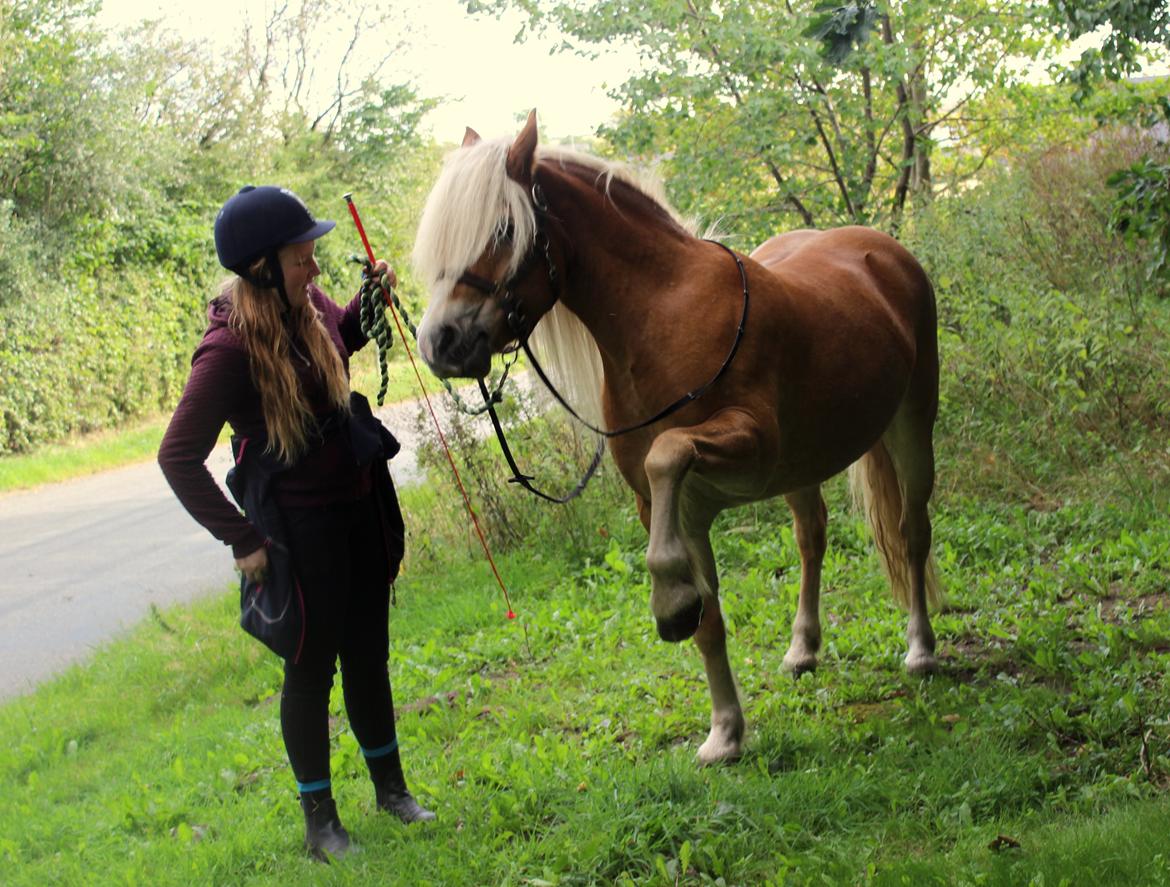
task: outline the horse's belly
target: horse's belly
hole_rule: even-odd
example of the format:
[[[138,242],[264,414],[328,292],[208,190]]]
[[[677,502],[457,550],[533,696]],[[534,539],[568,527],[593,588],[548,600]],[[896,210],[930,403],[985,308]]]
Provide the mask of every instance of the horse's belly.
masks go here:
[[[841,472],[865,453],[879,440],[892,421],[904,394],[905,386],[891,387],[880,390],[864,391],[852,397],[804,404],[801,408],[782,410],[778,417],[779,442],[775,472],[768,486],[770,495],[789,492],[820,483]]]

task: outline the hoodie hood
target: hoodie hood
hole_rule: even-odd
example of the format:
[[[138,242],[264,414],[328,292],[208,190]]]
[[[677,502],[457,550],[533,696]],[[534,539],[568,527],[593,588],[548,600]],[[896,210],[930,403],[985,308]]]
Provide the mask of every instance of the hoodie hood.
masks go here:
[[[208,333],[213,330],[227,327],[231,308],[230,300],[224,295],[220,295],[211,300],[208,306],[207,312],[208,322]]]

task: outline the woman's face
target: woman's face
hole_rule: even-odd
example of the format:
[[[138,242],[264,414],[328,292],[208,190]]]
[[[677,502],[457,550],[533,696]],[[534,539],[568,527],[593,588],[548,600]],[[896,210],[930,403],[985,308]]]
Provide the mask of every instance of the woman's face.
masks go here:
[[[292,305],[301,305],[308,298],[307,287],[321,273],[315,259],[315,241],[309,241],[304,243],[292,244],[282,247],[278,254],[281,265],[287,295]]]

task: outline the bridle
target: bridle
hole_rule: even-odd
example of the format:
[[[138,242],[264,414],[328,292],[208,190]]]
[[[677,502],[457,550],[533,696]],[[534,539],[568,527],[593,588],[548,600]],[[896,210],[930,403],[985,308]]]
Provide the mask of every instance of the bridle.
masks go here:
[[[522,305],[512,292],[514,284],[527,275],[541,255],[545,260],[549,284],[555,299],[559,276],[558,270],[552,255],[550,240],[543,223],[551,218],[547,202],[540,184],[534,180],[530,192],[535,218],[535,232],[532,246],[512,273],[495,282],[465,269],[456,282],[473,288],[490,298],[499,300],[509,328],[518,343],[527,351],[527,339],[532,331],[524,329],[526,319]]]
[[[527,343],[533,329],[526,329],[527,319],[521,302],[513,293],[514,285],[529,273],[534,264],[543,256],[554,301],[558,298],[557,292],[560,276],[552,255],[551,242],[543,224],[552,217],[540,183],[534,180],[530,190],[536,228],[532,246],[511,274],[495,282],[466,270],[456,281],[499,301],[509,328],[517,344],[504,351],[521,349],[540,380],[560,405],[581,424],[599,435],[598,444],[591,462],[584,475],[571,492],[562,497],[554,497],[532,486],[532,476],[524,474],[516,465],[493,405],[500,401],[500,391],[490,394],[482,378],[477,381],[504,456],[513,474],[509,482],[518,484],[540,498],[562,505],[580,494],[599,466],[604,453],[605,440],[645,428],[667,417],[700,397],[722,377],[734,359],[744,336],[750,303],[747,275],[742,259],[727,246],[717,241],[709,240],[727,252],[736,263],[742,285],[743,309],[733,342],[720,367],[706,383],[686,393],[645,420],[614,430],[601,429],[587,421],[567,402],[549,378]]]

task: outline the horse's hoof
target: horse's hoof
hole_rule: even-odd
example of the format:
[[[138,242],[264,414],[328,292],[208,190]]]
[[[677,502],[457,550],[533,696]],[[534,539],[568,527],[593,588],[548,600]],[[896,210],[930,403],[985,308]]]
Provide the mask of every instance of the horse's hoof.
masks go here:
[[[734,763],[742,757],[742,747],[740,742],[728,742],[710,737],[700,747],[697,753],[697,759],[700,765],[707,766],[725,763]]]
[[[703,613],[703,606],[702,601],[697,595],[693,602],[688,606],[666,618],[657,618],[656,622],[658,633],[663,640],[671,642],[681,642],[693,636],[697,630]]]
[[[790,650],[785,656],[782,662],[782,669],[798,679],[802,674],[814,672],[818,666],[816,655],[811,653],[799,652],[795,653]]]
[[[707,738],[698,750],[697,755],[700,764],[705,765],[737,761],[741,756],[746,725],[738,705],[735,709],[712,719],[712,725]]]
[[[937,674],[940,669],[937,658],[931,653],[909,654],[905,660],[905,666],[907,673],[911,676],[927,676]]]

